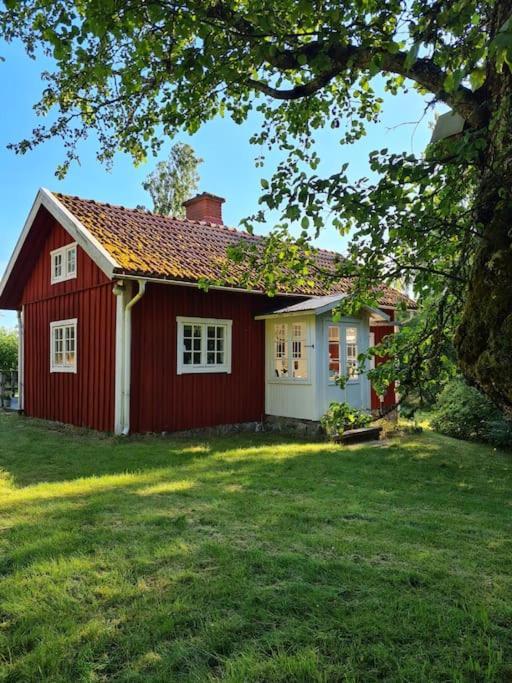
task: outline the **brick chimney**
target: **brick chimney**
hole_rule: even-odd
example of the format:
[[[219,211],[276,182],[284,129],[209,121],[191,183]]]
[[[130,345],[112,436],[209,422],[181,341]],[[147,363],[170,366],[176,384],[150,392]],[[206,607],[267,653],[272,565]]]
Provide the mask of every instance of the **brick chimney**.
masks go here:
[[[222,205],[225,200],[221,197],[205,192],[204,192],[182,203],[186,210],[186,215],[187,219],[199,221],[205,221],[219,224],[223,224],[222,215]]]

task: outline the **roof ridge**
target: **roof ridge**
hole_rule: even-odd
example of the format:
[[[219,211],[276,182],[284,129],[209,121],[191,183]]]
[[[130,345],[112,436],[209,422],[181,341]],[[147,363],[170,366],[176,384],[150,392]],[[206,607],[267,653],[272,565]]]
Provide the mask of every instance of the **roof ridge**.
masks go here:
[[[221,223],[217,223],[210,221],[196,220],[185,217],[181,217],[159,214],[153,211],[136,207],[131,208],[120,204],[116,204],[78,196],[50,190],[51,193],[57,197],[62,197],[83,202],[90,203],[100,207],[103,206],[110,208],[119,209],[123,211],[136,213],[167,221],[175,221],[185,223],[201,225],[205,226],[216,227],[249,237],[255,239],[262,239],[264,236],[253,235],[238,228]]]
[[[241,229],[221,223],[217,223],[210,221],[197,220],[175,216],[159,214],[147,209],[142,209],[138,207],[131,208],[120,204],[116,204],[78,196],[50,190],[51,193],[55,195],[84,202],[92,203],[98,206],[104,206],[129,212],[134,212],[159,219],[168,220],[220,228],[226,230],[242,235],[251,239],[260,240],[265,239],[265,235],[255,235]],[[342,253],[312,245],[311,246],[316,252],[328,254],[334,256],[344,258]]]

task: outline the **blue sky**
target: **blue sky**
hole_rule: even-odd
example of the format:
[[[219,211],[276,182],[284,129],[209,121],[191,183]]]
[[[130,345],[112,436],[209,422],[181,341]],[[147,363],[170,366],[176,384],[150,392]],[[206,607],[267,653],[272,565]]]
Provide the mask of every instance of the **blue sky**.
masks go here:
[[[56,139],[23,156],[17,156],[6,148],[7,144],[27,136],[40,121],[32,109],[42,90],[40,71],[49,64],[28,59],[19,45],[1,46],[0,54],[7,60],[0,64],[0,92],[4,93],[0,132],[0,274],[4,271],[38,188],[42,186],[58,191],[131,207],[141,203],[151,207],[151,200],[140,185],[157,160],[151,158],[144,166],[135,168],[128,156],[118,155],[112,170],[108,171],[94,158],[97,150],[93,137],[81,147],[81,164],[73,165],[63,182],[54,176],[56,165],[63,160],[62,143]],[[269,155],[265,168],[255,168],[254,159],[259,150],[248,142],[251,135],[259,126],[256,117],[239,127],[228,119],[220,119],[210,122],[192,138],[185,136],[166,142],[158,159],[165,158],[173,141],[189,141],[204,161],[200,168],[200,191],[208,191],[225,197],[224,223],[237,227],[240,219],[256,210],[260,189],[260,178],[269,176],[278,159],[276,154]],[[318,150],[322,159],[321,172],[336,172],[342,163],[349,162],[349,174],[354,178],[368,174],[368,155],[370,151],[386,147],[392,151],[421,153],[430,136],[430,127],[435,114],[430,110],[424,117],[425,101],[413,91],[397,97],[385,95],[384,114],[380,123],[369,127],[367,136],[355,145],[345,148],[336,144],[336,131],[326,131],[318,137]],[[318,246],[343,251],[343,242],[333,230],[327,230],[319,237]],[[15,326],[15,314],[3,311],[0,315],[0,326]]]

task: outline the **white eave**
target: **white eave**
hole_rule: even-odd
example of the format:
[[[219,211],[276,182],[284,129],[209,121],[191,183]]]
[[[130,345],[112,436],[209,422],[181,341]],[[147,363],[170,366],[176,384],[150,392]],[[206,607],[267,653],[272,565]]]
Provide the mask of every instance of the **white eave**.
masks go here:
[[[109,278],[113,278],[114,270],[120,266],[101,244],[81,222],[46,188],[40,188],[37,194],[24,226],[0,283],[0,295],[2,294],[29,233],[36,216],[42,205],[74,239],[77,243]]]
[[[317,316],[332,311],[348,295],[344,294],[337,294],[310,298],[298,303],[288,306],[280,308],[272,312],[262,315],[255,316],[255,320],[262,320],[273,319],[279,317],[294,317],[308,315],[313,315]],[[381,309],[363,305],[362,309],[370,313],[371,317],[384,322],[388,322],[391,320],[390,316]]]

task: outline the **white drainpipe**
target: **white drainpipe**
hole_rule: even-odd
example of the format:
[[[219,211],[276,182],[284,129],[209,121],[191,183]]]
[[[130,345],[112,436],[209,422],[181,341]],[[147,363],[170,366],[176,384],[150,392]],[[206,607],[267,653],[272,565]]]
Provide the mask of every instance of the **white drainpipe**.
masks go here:
[[[131,373],[131,309],[141,299],[145,292],[146,281],[138,279],[138,292],[129,302],[124,303],[126,284],[121,282],[114,285],[113,294],[120,297],[117,309],[116,354],[116,409],[115,430],[116,434],[128,435],[130,430],[130,395]]]
[[[17,311],[18,329],[18,406],[19,412],[24,411],[24,320],[23,309]]]

